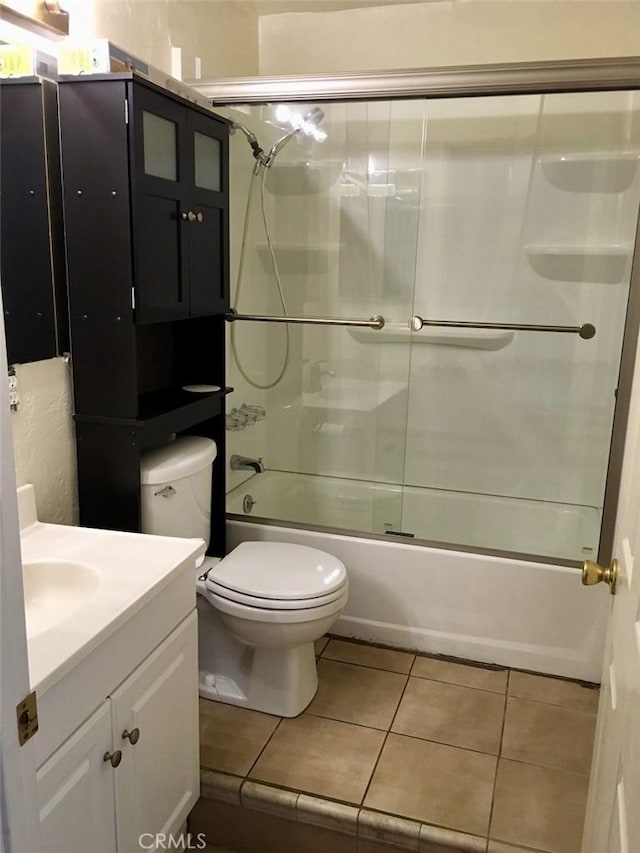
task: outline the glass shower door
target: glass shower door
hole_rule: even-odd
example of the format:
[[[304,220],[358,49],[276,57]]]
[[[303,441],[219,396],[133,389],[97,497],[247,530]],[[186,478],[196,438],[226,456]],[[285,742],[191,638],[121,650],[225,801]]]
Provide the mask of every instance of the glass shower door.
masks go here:
[[[424,326],[414,337],[409,381],[403,530],[421,539],[476,548],[577,560],[597,554],[640,189],[637,101],[631,93],[580,94],[445,100],[429,102],[427,109],[414,313],[430,320],[571,327],[592,323],[597,333],[590,340],[570,332]]]
[[[271,167],[254,180],[242,262],[242,281],[231,300],[240,313],[365,319],[378,314],[385,318],[385,329],[320,325],[238,325],[229,363],[230,383],[237,389],[229,404],[231,409],[246,401],[259,403],[268,412],[263,425],[229,432],[230,454],[263,455],[269,477],[252,481],[253,515],[310,525],[374,533],[401,530],[411,332],[407,325],[413,306],[424,118],[424,101],[323,103],[322,141],[298,134],[281,149]],[[285,132],[281,115],[309,111],[310,105],[281,104],[227,111],[256,135],[265,151]],[[253,162],[244,139],[232,138],[232,186],[247,185]],[[230,511],[238,511],[247,493],[241,481],[229,498]],[[235,201],[237,223],[231,234],[242,231],[240,211],[248,194],[248,188]],[[238,279],[240,246],[236,244],[231,280]]]

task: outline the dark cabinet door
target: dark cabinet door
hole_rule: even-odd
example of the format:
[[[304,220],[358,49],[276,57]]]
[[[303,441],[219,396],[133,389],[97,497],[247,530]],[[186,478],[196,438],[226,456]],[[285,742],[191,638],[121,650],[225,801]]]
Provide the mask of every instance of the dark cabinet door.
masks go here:
[[[140,323],[155,323],[225,312],[228,271],[227,244],[228,214],[228,176],[225,166],[228,155],[228,133],[224,123],[135,84],[132,89],[133,111],[131,130],[133,138],[132,179],[136,321]]]
[[[189,171],[190,185],[188,223],[185,230],[189,263],[190,309],[191,317],[223,313],[228,307],[227,291],[228,265],[226,236],[228,227],[228,172],[223,166],[228,160],[228,134],[226,126],[220,122],[194,111],[188,114],[187,131],[187,167]]]
[[[188,264],[183,245],[184,201],[188,191],[189,176],[186,166],[187,136],[184,107],[144,87],[134,86],[130,128],[133,139],[132,174],[132,222],[134,253],[135,305],[137,323],[159,322],[183,319],[189,316]]]
[[[56,341],[52,263],[52,249],[50,238],[43,102],[43,86],[38,82],[29,83],[14,82],[3,84],[0,96],[0,151],[2,162],[0,173],[0,239],[2,246],[0,267],[8,362],[27,362],[54,357],[56,353]]]

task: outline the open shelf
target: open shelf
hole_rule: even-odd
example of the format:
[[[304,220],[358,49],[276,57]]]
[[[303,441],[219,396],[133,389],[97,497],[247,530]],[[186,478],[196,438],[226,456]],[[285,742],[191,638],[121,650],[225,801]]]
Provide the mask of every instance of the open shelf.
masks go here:
[[[635,178],[640,156],[637,152],[582,153],[558,155],[546,155],[537,159],[544,175],[551,185],[563,191],[576,192],[594,192],[617,193],[627,190]]]
[[[632,247],[627,245],[613,245],[593,247],[570,245],[531,244],[524,247],[532,269],[545,278],[558,281],[593,282],[612,284],[620,283],[624,277],[628,260],[632,253]]]

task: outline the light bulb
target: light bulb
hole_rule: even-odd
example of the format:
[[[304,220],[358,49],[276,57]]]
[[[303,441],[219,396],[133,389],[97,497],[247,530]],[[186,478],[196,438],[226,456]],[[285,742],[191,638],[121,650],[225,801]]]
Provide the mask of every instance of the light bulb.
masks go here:
[[[313,134],[315,141],[320,142],[324,142],[327,138],[327,134],[324,130],[320,129],[316,129]]]
[[[313,136],[316,130],[316,125],[311,121],[304,121],[302,128],[303,133],[308,136]]]
[[[293,128],[298,129],[302,129],[305,123],[304,118],[301,113],[295,112],[290,115],[289,121]]]

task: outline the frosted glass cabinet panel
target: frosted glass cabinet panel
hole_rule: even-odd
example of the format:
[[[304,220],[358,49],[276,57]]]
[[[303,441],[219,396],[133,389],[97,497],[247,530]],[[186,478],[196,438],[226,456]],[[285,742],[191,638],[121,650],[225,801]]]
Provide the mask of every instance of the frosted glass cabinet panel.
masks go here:
[[[221,149],[220,140],[196,131],[194,137],[195,185],[201,188],[219,192],[221,188]]]
[[[175,123],[151,112],[144,110],[143,115],[144,159],[145,174],[173,181],[178,180],[177,128]]]

